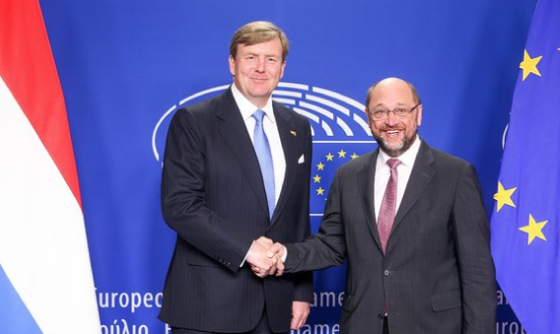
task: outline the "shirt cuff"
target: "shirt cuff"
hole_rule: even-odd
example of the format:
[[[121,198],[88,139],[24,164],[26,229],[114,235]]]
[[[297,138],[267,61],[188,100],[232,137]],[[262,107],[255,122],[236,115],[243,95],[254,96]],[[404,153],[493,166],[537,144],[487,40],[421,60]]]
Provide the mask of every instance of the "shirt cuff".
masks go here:
[[[284,253],[282,257],[281,258],[282,263],[285,263],[286,260],[288,255],[288,251],[286,247],[284,246],[283,245],[284,251]]]

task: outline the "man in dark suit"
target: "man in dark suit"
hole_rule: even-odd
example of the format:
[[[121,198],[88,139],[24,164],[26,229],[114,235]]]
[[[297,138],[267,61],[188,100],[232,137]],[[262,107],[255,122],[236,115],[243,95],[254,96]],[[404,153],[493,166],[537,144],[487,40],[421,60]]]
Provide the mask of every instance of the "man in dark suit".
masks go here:
[[[275,272],[276,259],[267,257],[268,245],[260,235],[283,242],[303,241],[310,234],[309,217],[309,188],[311,153],[311,135],[308,120],[288,108],[272,101],[271,95],[283,75],[288,48],[287,38],[281,30],[270,22],[254,22],[241,27],[233,36],[230,46],[229,65],[234,84],[223,94],[177,111],[169,128],[162,178],[162,205],[165,221],[177,234],[176,246],[166,280],[160,319],[171,325],[174,334],[199,333],[284,333],[299,328],[305,323],[313,296],[312,275],[308,274],[262,280],[251,273],[251,265],[264,272]]]
[[[302,243],[287,244],[285,248],[277,243],[270,249],[270,255],[278,252],[285,260],[285,269],[279,265],[277,275],[284,270],[290,273],[324,268],[348,261],[346,295],[342,306],[341,333],[366,334],[490,334],[495,332],[496,287],[494,265],[489,246],[490,231],[477,177],[473,166],[465,161],[432,148],[416,134],[422,119],[422,105],[417,93],[412,85],[398,78],[387,78],[369,88],[366,104],[368,121],[380,149],[353,160],[339,168],[331,186],[319,233]]]

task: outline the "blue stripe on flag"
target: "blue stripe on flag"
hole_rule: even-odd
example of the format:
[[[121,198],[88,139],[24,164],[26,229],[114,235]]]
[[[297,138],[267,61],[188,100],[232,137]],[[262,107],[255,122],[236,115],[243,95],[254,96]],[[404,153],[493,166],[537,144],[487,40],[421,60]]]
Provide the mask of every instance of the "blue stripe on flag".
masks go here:
[[[27,308],[23,302],[5,273],[1,265],[0,266],[0,294],[1,298],[0,307],[0,333],[5,334],[42,334],[42,332]]]

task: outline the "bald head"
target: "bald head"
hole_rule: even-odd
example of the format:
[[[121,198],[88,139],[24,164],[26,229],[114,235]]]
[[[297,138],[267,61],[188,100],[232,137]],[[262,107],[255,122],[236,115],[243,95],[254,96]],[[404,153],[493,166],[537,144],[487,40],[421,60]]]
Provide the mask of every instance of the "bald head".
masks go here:
[[[416,90],[412,84],[402,79],[395,77],[390,77],[382,80],[372,85],[368,90],[366,100],[366,108],[370,109],[370,102],[374,94],[378,94],[382,91],[383,92],[397,92],[401,93],[410,94],[411,99],[414,101],[414,104],[422,104],[418,94]],[[406,90],[409,93],[405,93]]]

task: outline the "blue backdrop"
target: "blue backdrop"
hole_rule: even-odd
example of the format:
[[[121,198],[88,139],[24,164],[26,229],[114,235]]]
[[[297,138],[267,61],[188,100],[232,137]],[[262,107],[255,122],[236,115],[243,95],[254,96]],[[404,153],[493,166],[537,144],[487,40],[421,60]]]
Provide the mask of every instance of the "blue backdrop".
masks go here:
[[[155,1],[108,0],[86,1],[60,0],[40,2],[66,101],[76,157],[103,333],[121,333],[126,328],[132,333],[166,333],[166,326],[157,320],[164,279],[176,237],[162,220],[159,202],[161,155],[169,119],[178,107],[206,98],[223,90],[231,81],[227,63],[230,38],[238,27],[253,20],[271,20],[285,30],[291,44],[285,75],[275,98],[309,117],[314,133],[314,158],[311,185],[313,230],[317,229],[334,169],[343,163],[376,147],[364,127],[363,105],[366,91],[371,84],[387,76],[403,77],[416,85],[424,104],[423,123],[419,133],[430,145],[471,161],[478,170],[488,211],[492,209],[502,153],[502,136],[508,121],[513,92],[536,0],[413,1],[409,0],[318,1],[195,1],[177,0]],[[316,298],[309,322],[299,333],[336,333],[340,307],[340,296],[344,289],[344,267],[315,272]],[[524,332],[498,290],[499,315],[495,332],[513,334]]]

